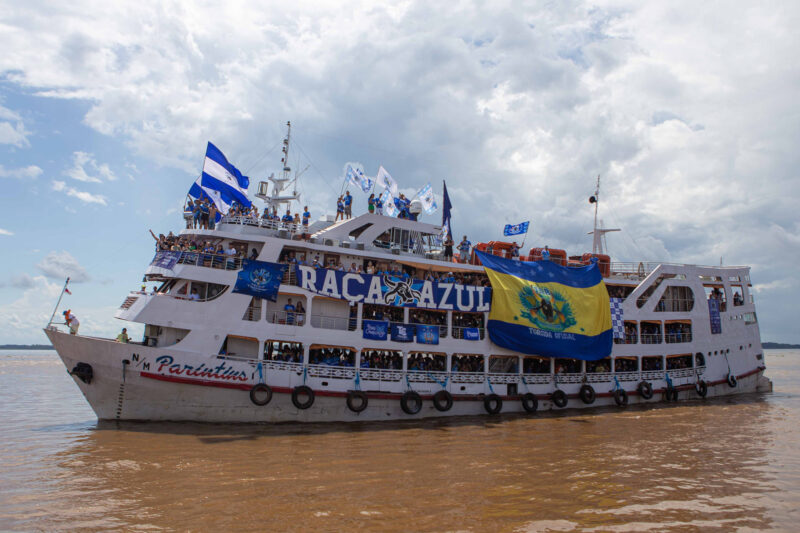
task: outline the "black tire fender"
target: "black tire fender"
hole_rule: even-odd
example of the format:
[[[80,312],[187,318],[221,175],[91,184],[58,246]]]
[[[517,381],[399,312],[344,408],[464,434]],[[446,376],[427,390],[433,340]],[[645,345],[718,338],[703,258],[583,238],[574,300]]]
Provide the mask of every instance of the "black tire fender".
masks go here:
[[[268,385],[261,383],[253,386],[250,390],[250,399],[252,403],[258,406],[264,406],[268,404],[271,400],[273,394],[271,389]],[[258,397],[263,394],[266,397],[262,399]]]
[[[706,382],[702,380],[699,380],[695,385],[695,389],[697,393],[700,397],[706,397],[706,396],[708,392],[708,387]]]
[[[626,406],[628,403],[628,396],[627,392],[623,389],[616,389],[613,394],[616,405],[622,407]]]
[[[402,396],[400,402],[402,411],[409,415],[414,415],[420,412],[422,408],[422,398],[417,392],[411,391],[407,391]]]
[[[729,386],[729,387],[734,388],[737,386],[738,382],[736,376],[731,373],[729,373],[726,380]]]
[[[363,411],[367,408],[368,402],[368,398],[366,394],[362,391],[357,391],[349,391],[347,395],[347,401],[346,399],[347,406],[351,411],[355,413],[359,413]]]
[[[448,391],[443,389],[435,393],[433,397],[433,402],[434,406],[438,411],[443,412],[449,411],[453,405],[453,397]]]
[[[566,407],[568,400],[567,395],[560,389],[553,392],[550,397],[553,404],[560,408]]]
[[[298,409],[303,410],[310,408],[314,404],[315,396],[314,390],[305,385],[294,387],[291,397],[293,405]],[[305,396],[307,397],[306,401],[300,401],[300,396]]]
[[[646,381],[642,381],[637,385],[637,390],[639,394],[643,399],[648,400],[652,398],[654,393],[652,385]]]
[[[585,384],[580,387],[579,395],[582,401],[586,404],[593,404],[596,398],[596,393],[592,386],[588,384]]]
[[[529,413],[535,413],[538,408],[538,401],[535,395],[529,392],[525,394],[521,397],[521,402],[524,410]]]
[[[488,414],[494,415],[499,413],[502,409],[503,403],[502,398],[496,394],[493,393],[486,396],[483,401],[484,407]]]

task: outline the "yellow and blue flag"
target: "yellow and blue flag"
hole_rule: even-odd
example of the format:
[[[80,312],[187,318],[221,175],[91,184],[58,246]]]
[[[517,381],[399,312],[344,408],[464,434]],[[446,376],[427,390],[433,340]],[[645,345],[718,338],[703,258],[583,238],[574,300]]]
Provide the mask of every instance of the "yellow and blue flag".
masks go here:
[[[586,360],[597,360],[610,356],[612,349],[612,327],[609,297],[597,263],[580,267],[564,267],[550,261],[525,262],[498,257],[478,251],[478,256],[484,267],[492,286],[492,301],[487,327],[491,341],[502,347],[522,353],[553,357],[565,357]]]

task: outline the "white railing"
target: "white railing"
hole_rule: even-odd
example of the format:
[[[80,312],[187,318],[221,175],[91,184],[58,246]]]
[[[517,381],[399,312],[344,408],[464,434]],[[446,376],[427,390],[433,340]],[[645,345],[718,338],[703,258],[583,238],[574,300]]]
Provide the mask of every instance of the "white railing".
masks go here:
[[[356,318],[338,317],[332,317],[312,314],[310,320],[311,326],[316,328],[338,330],[346,331],[355,329]]]
[[[695,368],[683,368],[681,369],[675,369],[667,370],[667,372],[671,378],[689,377],[693,377],[695,374]]]
[[[302,233],[307,230],[307,226],[304,227],[301,223],[291,223],[262,218],[258,218],[247,216],[234,216],[230,217],[224,217],[220,220],[220,224],[229,224],[242,225],[262,228],[275,231],[282,230],[286,230],[291,233]]]
[[[451,374],[451,378],[452,382],[457,383],[480,383],[485,380],[485,376],[483,372],[468,373],[462,372],[455,372]]]
[[[297,373],[298,375],[302,374],[303,364],[302,362],[293,362],[270,360],[264,361],[264,366],[267,370],[271,370],[290,371]]]
[[[342,367],[323,365],[308,365],[308,375],[313,377],[339,379],[354,379],[356,370],[354,367]]]
[[[609,382],[613,380],[613,373],[609,372],[586,372],[586,381],[589,383],[596,383]]]
[[[555,375],[555,381],[560,384],[573,383],[578,383],[582,382],[584,374],[582,373],[561,373]]]
[[[178,257],[177,264],[187,265],[228,270],[240,270],[242,267],[242,262],[243,258],[238,256],[232,256],[225,254],[207,253],[200,251],[182,251]]]
[[[619,381],[630,382],[635,381],[639,381],[641,376],[640,372],[636,371],[631,372],[619,372],[614,374]]]
[[[359,372],[362,380],[385,382],[398,382],[403,378],[404,374],[403,370],[391,369],[373,369],[361,368]]]
[[[418,382],[433,383],[437,382],[441,383],[446,381],[449,373],[440,371],[412,370],[408,370],[407,374],[410,382]]]
[[[662,338],[661,334],[649,334],[641,333],[641,344],[662,344]]]
[[[664,374],[665,374],[664,370],[653,370],[649,371],[641,371],[641,379],[646,380],[653,380],[664,379]]]
[[[489,373],[488,376],[489,382],[493,384],[505,384],[520,383],[520,377],[518,374],[498,373]]]
[[[665,336],[666,343],[684,343],[692,341],[692,333],[667,333]]]
[[[546,373],[547,374],[532,373],[530,374],[524,374],[521,376],[528,385],[547,384],[552,381],[552,374]]]
[[[305,313],[301,313],[285,311],[267,311],[267,319],[268,323],[293,326],[303,326],[305,322]]]

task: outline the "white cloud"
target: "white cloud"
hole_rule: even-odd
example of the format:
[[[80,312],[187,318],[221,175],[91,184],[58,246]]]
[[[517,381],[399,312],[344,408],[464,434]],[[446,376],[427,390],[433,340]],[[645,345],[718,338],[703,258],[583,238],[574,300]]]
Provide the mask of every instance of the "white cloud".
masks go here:
[[[19,114],[7,108],[0,106],[0,144],[9,144],[18,147],[28,147],[30,144],[28,140],[30,132],[26,130],[22,119]]]
[[[15,235],[14,234],[13,232],[0,228],[0,235],[11,236]]]
[[[35,179],[43,173],[43,170],[39,167],[35,165],[30,165],[26,167],[8,169],[0,164],[0,178],[32,179]]]
[[[88,281],[90,278],[86,271],[71,254],[65,251],[60,252],[52,251],[36,266],[48,277],[54,279],[63,280],[68,276],[72,282],[77,283]]]
[[[108,181],[116,181],[116,176],[107,164],[99,164],[92,154],[80,151],[73,152],[73,166],[64,171],[64,175],[81,182],[98,183],[103,182],[98,175]],[[87,172],[87,168],[91,171],[91,175]]]
[[[96,203],[102,205],[107,205],[107,200],[105,196],[93,194],[85,191],[80,191],[74,188],[67,186],[65,182],[56,180],[54,180],[52,184],[52,189],[57,192],[63,192],[67,195],[78,199],[85,203]]]
[[[35,282],[34,278],[27,274],[22,274],[17,276],[12,276],[10,282],[10,286],[18,288],[30,288],[34,286],[36,282]]]

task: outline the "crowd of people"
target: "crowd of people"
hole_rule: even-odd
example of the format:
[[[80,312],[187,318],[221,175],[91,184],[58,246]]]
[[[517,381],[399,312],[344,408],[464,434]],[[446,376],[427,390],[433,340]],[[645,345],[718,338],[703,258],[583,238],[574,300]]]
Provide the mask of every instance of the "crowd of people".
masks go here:
[[[360,366],[362,368],[376,369],[393,370],[401,370],[403,363],[403,357],[401,352],[386,350],[364,350],[361,355]]]
[[[671,357],[667,357],[667,370],[674,370],[679,369],[692,368],[692,357],[691,353],[686,355]]]
[[[301,343],[271,341],[266,343],[265,344],[265,357],[267,360],[288,362],[295,363],[303,363],[303,347]]]
[[[615,372],[619,373],[624,372],[638,372],[638,364],[637,359],[633,358],[616,358],[614,366],[615,366]]]
[[[355,367],[355,352],[349,349],[336,347],[324,347],[322,348],[311,348],[309,351],[309,363],[313,365],[322,365],[346,367]]]
[[[641,342],[644,344],[661,344],[662,340],[661,335],[661,328],[660,323],[642,322],[640,323],[641,337]]]
[[[642,371],[658,371],[663,370],[663,363],[661,357],[642,357]]]
[[[410,371],[425,371],[446,372],[446,356],[440,354],[418,353],[413,353],[408,356],[407,369]]]
[[[523,374],[550,374],[550,359],[538,357],[527,357],[523,359]]]
[[[484,372],[484,357],[480,355],[463,355],[455,354],[452,356],[451,367],[451,372],[480,373]]]
[[[692,339],[692,331],[691,324],[687,323],[667,323],[665,327],[666,342],[671,343],[690,342]]]

